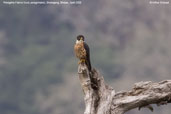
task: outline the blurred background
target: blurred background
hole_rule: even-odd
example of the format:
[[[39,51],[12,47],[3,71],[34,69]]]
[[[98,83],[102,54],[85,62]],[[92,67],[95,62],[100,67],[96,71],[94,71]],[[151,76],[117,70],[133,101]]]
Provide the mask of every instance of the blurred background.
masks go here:
[[[143,81],[151,81],[156,82],[168,79],[171,79],[171,9],[170,5],[150,5],[148,0],[110,0],[106,1],[102,0],[83,0],[81,5],[6,5],[1,2],[0,5],[0,114],[83,114],[84,108],[83,94],[81,89],[77,73],[78,59],[74,56],[73,48],[77,35],[82,34],[85,36],[86,40],[90,47],[91,51],[91,58],[92,66],[97,69],[104,77],[105,81],[117,91],[126,90],[130,90],[136,82]],[[154,114],[170,114],[171,110],[171,105],[167,105],[158,107],[154,106]],[[147,109],[141,109],[141,111],[134,109],[126,114],[153,114]]]

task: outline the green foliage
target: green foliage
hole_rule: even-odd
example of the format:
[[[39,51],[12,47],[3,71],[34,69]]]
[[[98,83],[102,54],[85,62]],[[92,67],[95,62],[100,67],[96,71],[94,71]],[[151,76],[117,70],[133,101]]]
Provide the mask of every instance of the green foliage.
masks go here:
[[[146,2],[140,1],[129,1],[123,2],[114,0],[110,1],[104,1],[100,0],[97,2],[84,2],[84,5],[80,6],[63,7],[43,6],[3,5],[0,2],[0,94],[0,114],[68,114],[73,113],[78,114],[82,113],[83,105],[81,93],[77,93],[77,90],[81,90],[79,84],[78,79],[75,75],[77,71],[77,60],[74,54],[73,49],[76,35],[81,34],[86,36],[86,42],[90,45],[92,67],[98,68],[108,81],[114,80],[116,89],[125,88],[136,80],[145,79],[153,76],[153,79],[161,79],[161,76],[156,74],[168,76],[170,75],[170,39],[169,32],[170,15],[169,8],[164,10],[160,10],[153,7],[147,7]],[[77,108],[81,106],[81,110]]]
[[[73,63],[69,56],[71,56],[73,51],[72,49],[73,43],[72,33],[68,29],[68,25],[62,24],[60,29],[55,28],[55,31],[53,25],[51,27],[45,24],[49,22],[44,22],[42,26],[41,22],[45,19],[37,17],[31,17],[32,14],[37,14],[38,12],[32,12],[33,10],[29,8],[16,8],[18,7],[12,8],[4,7],[4,12],[1,13],[1,21],[3,21],[3,26],[2,26],[6,33],[6,38],[8,39],[7,44],[3,47],[5,52],[6,64],[0,67],[0,89],[1,93],[0,98],[0,113],[7,114],[38,114],[39,112],[34,103],[35,97],[37,91],[45,91],[50,85],[54,84],[58,84],[62,83],[62,74],[71,68],[73,72],[72,66],[65,67],[66,63],[71,61]],[[6,15],[7,12],[10,17],[2,17],[2,15]],[[36,11],[37,8],[32,8]],[[70,61],[66,61],[68,58]]]

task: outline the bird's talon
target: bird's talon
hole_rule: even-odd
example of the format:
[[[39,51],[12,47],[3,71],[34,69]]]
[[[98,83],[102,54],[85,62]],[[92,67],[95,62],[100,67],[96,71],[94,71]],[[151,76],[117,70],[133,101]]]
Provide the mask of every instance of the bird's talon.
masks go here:
[[[84,60],[83,58],[82,63],[85,63],[85,59]]]
[[[85,59],[81,59],[78,63],[79,64],[85,63]]]

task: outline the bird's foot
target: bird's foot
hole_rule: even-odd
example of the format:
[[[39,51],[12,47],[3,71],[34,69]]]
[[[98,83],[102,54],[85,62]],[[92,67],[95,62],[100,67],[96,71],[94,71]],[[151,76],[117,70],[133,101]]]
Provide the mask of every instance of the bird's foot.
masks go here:
[[[85,63],[85,59],[81,59],[78,63],[79,64]]]

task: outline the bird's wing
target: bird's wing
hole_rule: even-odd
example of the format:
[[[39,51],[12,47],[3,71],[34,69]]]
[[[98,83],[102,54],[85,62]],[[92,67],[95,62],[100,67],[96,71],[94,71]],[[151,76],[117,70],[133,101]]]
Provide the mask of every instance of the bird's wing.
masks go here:
[[[83,45],[84,43],[84,47],[86,51],[86,63],[88,67],[88,68],[91,72],[91,67],[90,56],[90,52],[89,47],[84,41]]]

